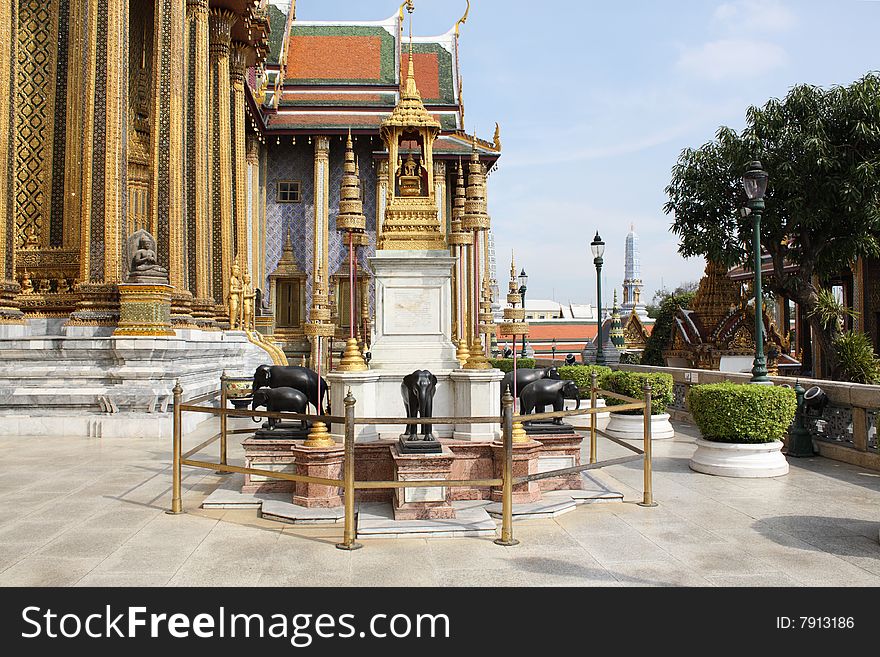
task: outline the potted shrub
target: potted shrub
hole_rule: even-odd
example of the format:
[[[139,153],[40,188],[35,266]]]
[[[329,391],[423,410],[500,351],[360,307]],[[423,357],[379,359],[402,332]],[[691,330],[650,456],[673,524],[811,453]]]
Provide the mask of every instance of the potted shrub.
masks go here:
[[[605,375],[600,382],[600,387],[609,391],[632,398],[640,399],[644,397],[644,385],[647,381],[651,386],[652,407],[651,424],[652,440],[672,438],[675,434],[666,408],[674,401],[673,392],[673,377],[668,373],[646,373],[622,371],[614,371]],[[644,430],[642,409],[612,413],[605,433],[617,438],[634,439],[642,439]],[[608,396],[605,400],[608,406],[620,405],[628,403]]]
[[[687,402],[691,413],[702,435],[697,441],[697,449],[690,462],[690,469],[701,473],[732,477],[773,477],[788,474],[789,466],[781,451],[783,444],[781,439],[794,419],[796,408],[796,397],[793,389],[777,386],[725,383],[692,386],[687,395]]]
[[[580,409],[589,408],[590,400],[591,374],[595,371],[599,379],[600,388],[602,378],[611,373],[611,369],[605,366],[589,365],[577,365],[567,366],[563,365],[558,367],[560,378],[574,381],[579,388],[581,400]],[[590,429],[592,414],[584,414],[566,418],[566,422],[579,429]],[[598,429],[603,430],[607,427],[610,414],[605,412],[596,414]],[[565,399],[565,410],[575,409],[576,401]],[[606,403],[601,397],[597,397],[597,407],[605,407]]]

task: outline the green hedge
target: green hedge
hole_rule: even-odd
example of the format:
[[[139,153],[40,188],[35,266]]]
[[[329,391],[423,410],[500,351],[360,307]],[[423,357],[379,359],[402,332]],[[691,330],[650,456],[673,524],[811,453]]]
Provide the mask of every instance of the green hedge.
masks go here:
[[[652,415],[660,415],[666,413],[667,407],[673,403],[673,379],[670,374],[662,373],[646,373],[622,371],[615,371],[607,374],[600,380],[600,387],[612,392],[632,398],[641,399],[645,396],[643,389],[645,382],[650,383],[652,390]],[[620,405],[630,403],[607,397],[605,399],[608,406]],[[643,413],[640,409],[630,411],[623,411],[622,414],[638,415]]]
[[[513,359],[489,359],[491,366],[500,370],[506,373],[513,371]],[[536,360],[533,358],[517,358],[517,369],[530,369],[535,368]]]
[[[587,365],[575,365],[573,366],[560,366],[557,368],[562,380],[573,380],[580,390],[580,395],[582,399],[590,397],[591,375],[594,370],[599,378],[599,386],[602,387],[601,382],[603,377],[611,373],[611,369],[605,366]]]
[[[793,389],[777,386],[725,383],[698,385],[691,387],[687,395],[687,405],[704,439],[711,441],[737,443],[764,443],[781,439],[793,421],[796,409],[796,396]]]

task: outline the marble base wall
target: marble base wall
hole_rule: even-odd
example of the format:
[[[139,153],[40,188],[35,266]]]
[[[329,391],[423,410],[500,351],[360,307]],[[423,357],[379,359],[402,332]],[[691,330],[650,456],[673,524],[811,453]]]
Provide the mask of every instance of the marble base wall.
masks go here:
[[[529,437],[542,445],[537,462],[537,472],[548,472],[552,470],[577,466],[581,464],[580,458],[581,448],[584,436],[573,432],[569,435],[533,435]],[[536,481],[541,490],[581,490],[583,480],[580,472]]]
[[[157,436],[170,437],[172,433],[172,390],[178,379],[184,391],[183,401],[218,389],[221,373],[250,376],[258,365],[271,362],[267,353],[249,342],[245,335],[181,328],[172,336],[147,337],[111,336],[112,328],[78,326],[60,327],[62,334],[40,334],[40,330],[57,328],[44,320],[29,328],[25,336],[0,337],[0,435],[123,437]],[[184,431],[189,431],[209,416],[184,413]]]

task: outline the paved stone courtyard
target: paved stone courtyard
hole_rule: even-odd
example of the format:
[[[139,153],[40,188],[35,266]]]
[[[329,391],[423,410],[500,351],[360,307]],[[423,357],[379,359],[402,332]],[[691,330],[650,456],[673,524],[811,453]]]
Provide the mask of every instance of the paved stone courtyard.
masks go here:
[[[325,585],[402,586],[425,585],[458,586],[530,585],[569,586],[880,586],[880,474],[818,457],[791,461],[791,474],[778,479],[750,480],[726,479],[692,473],[687,464],[694,447],[695,428],[679,424],[675,440],[655,442],[655,495],[659,508],[639,508],[642,475],[639,462],[603,469],[604,480],[624,493],[624,503],[587,504],[557,518],[517,522],[514,528],[521,545],[510,548],[495,546],[490,538],[366,539],[364,549],[350,553],[334,549],[343,527],[286,525],[261,519],[255,510],[199,510],[199,504],[217,485],[221,477],[207,471],[184,468],[184,516],[165,515],[170,499],[170,441],[154,439],[0,438],[0,585],[112,586],[241,585],[290,586]],[[622,455],[624,449],[601,439],[600,459]],[[188,444],[211,430],[204,424]],[[236,446],[229,458],[240,463],[241,451]]]

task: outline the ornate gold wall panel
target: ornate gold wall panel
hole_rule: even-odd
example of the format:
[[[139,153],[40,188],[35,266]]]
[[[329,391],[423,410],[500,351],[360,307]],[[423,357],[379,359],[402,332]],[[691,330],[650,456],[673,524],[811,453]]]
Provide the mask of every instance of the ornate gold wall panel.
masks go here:
[[[59,0],[18,0],[18,22],[17,112],[18,118],[15,134],[15,164],[18,190],[15,197],[15,216],[18,229],[17,247],[24,247],[28,238],[37,239],[40,246],[48,246],[50,241],[50,229],[52,178],[52,158],[54,127],[56,53]]]
[[[93,281],[93,272],[91,236],[93,232],[92,200],[92,187],[95,158],[95,104],[98,79],[95,61],[98,53],[98,9],[88,0],[76,0],[76,12],[80,20],[72,22],[76,25],[82,25],[83,33],[80,48],[74,49],[77,61],[70,64],[82,74],[82,108],[80,114],[81,123],[74,123],[75,117],[68,118],[68,129],[71,139],[79,142],[80,159],[72,166],[69,158],[66,167],[68,203],[65,207],[65,212],[75,211],[80,219],[80,284]],[[95,273],[103,277],[103,263],[98,261]],[[78,141],[75,136],[78,132],[83,136]],[[98,236],[97,241],[102,241]]]

